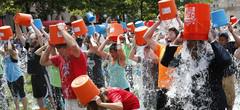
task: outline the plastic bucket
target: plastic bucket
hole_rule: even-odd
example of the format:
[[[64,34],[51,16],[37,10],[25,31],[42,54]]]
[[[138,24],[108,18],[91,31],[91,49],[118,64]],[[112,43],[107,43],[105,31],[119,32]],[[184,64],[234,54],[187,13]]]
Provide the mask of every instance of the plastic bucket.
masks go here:
[[[50,20],[48,21],[43,21],[43,25],[46,27],[49,27],[51,25],[55,25],[59,23],[64,23],[64,21],[62,20]]]
[[[86,15],[87,19],[90,23],[95,21],[96,17],[94,16],[92,12],[90,12],[86,13]]]
[[[108,36],[110,40],[116,42],[117,40],[118,35],[125,33],[124,32],[122,25],[118,23],[111,23],[110,26],[110,32]]]
[[[13,34],[12,30],[10,26],[1,26],[0,29],[0,40],[8,40],[12,38]]]
[[[155,22],[153,20],[149,20],[147,24],[148,27],[151,27]]]
[[[175,2],[175,0],[162,0],[158,2],[159,9],[160,19],[163,20],[167,20],[175,18],[177,14],[177,10]]]
[[[84,21],[82,20],[84,19],[80,19],[80,20],[73,21],[71,24],[73,32],[74,32],[76,36],[80,36],[86,34],[88,31],[87,27]]]
[[[31,21],[32,17],[30,14],[18,13],[17,13],[14,18],[15,23],[21,25],[26,26],[30,26],[31,25]]]
[[[135,41],[138,46],[142,46],[146,44],[147,43],[143,37],[145,33],[148,29],[148,27],[144,26],[142,26],[135,29]]]
[[[216,28],[227,25],[229,22],[229,21],[224,10],[225,9],[218,9],[220,10],[213,11],[211,14],[211,20],[213,25],[211,25],[215,28]]]
[[[236,17],[231,17],[230,20],[231,25],[235,24],[238,20]]]
[[[86,75],[82,75],[76,78],[72,81],[71,86],[77,98],[81,104],[85,106],[86,105],[96,96],[100,94],[100,91],[90,78]]]
[[[88,28],[88,36],[93,36],[96,31],[95,26],[91,25],[89,25]]]
[[[186,4],[185,6],[185,10],[184,27],[184,34],[183,39],[186,40],[208,40],[208,35],[210,28],[210,6],[207,4],[200,3],[198,4]]]
[[[134,33],[135,29],[134,23],[132,22],[128,23],[127,26],[128,30],[132,33]]]
[[[65,44],[65,41],[63,36],[59,30],[58,31],[57,25],[50,25],[49,28],[49,36],[50,34],[49,44],[53,45],[64,44]]]
[[[97,25],[95,26],[96,32],[97,32],[101,34],[105,34],[106,32],[106,28],[107,28],[105,24],[99,24],[101,25]]]
[[[143,26],[144,26],[144,22],[142,21],[139,21],[135,22],[135,27],[137,28]]]
[[[34,24],[39,30],[42,29],[43,25],[41,19],[34,19]]]

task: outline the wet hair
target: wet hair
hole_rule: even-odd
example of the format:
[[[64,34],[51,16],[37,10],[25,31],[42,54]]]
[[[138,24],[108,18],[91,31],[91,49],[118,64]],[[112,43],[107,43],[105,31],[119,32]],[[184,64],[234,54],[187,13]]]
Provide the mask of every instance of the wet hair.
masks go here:
[[[92,101],[90,102],[89,102],[87,106],[87,110],[108,110],[104,108],[97,105],[96,101]],[[100,87],[100,94],[99,95],[102,102],[107,102],[105,98],[103,97],[108,95],[107,94],[106,88],[102,87],[101,89]]]
[[[117,45],[118,44],[114,43],[110,46],[109,51],[113,50],[116,51],[117,51]]]
[[[176,35],[177,37],[179,33],[179,31],[174,27],[170,28],[169,27],[168,31],[173,31]]]
[[[228,33],[221,33],[220,32],[219,37],[223,37],[227,39],[228,41],[229,37]]]

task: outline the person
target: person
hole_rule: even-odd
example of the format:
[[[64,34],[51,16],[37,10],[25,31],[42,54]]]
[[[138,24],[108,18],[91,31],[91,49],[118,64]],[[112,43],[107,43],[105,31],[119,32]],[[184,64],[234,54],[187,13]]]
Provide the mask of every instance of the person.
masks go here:
[[[50,57],[50,54],[53,48],[53,46],[49,45],[48,46],[41,57],[40,62],[40,64],[46,66],[53,65],[59,68],[61,80],[62,88],[63,95],[65,100],[65,109],[68,110],[77,110],[84,109],[83,107],[79,106],[76,96],[73,91],[71,87],[71,84],[73,80],[77,77],[81,75],[86,75],[87,73],[87,62],[85,54],[82,52],[74,38],[64,29],[65,25],[64,23],[60,23],[56,25],[58,26],[58,28],[63,36],[65,40],[66,43],[64,44],[59,44],[54,46],[56,47],[59,54],[60,55],[55,55]]]
[[[167,102],[167,97],[166,93],[168,90],[171,84],[171,79],[169,73],[167,73],[168,69],[170,69],[165,67],[166,66],[161,65],[160,60],[161,60],[166,47],[166,45],[170,44],[172,42],[176,39],[180,32],[178,31],[176,27],[164,27],[168,29],[167,35],[164,38],[163,36],[163,41],[160,43],[159,43],[153,39],[154,34],[162,22],[160,19],[156,22],[155,22],[153,26],[149,29],[147,31],[144,35],[144,38],[147,43],[154,52],[158,57],[159,62],[158,67],[159,71],[158,72],[158,86],[160,90],[158,90],[157,94],[157,109],[163,109]],[[179,25],[179,29],[182,29],[183,27],[182,23],[179,17],[179,15],[176,16]],[[177,51],[176,54],[181,50],[181,46],[179,46]],[[163,71],[163,70],[167,70],[167,71]],[[179,40],[181,40],[180,38]],[[159,16],[158,17],[159,19]]]
[[[91,37],[86,37],[84,41],[86,46],[87,46],[88,50],[89,51],[85,52],[88,57],[88,74],[93,81],[96,85],[98,88],[105,87],[105,82],[104,77],[103,75],[101,65],[102,67],[102,58],[100,57],[100,53],[98,51],[98,45],[100,45],[98,40],[100,36],[97,36],[97,34],[93,34],[95,35],[90,38]]]
[[[39,62],[41,56],[36,54],[35,52],[42,46],[43,46],[43,40],[41,32],[37,29],[33,23],[31,21],[31,26],[33,26],[29,28],[29,36],[23,36],[22,32],[19,25],[15,24],[16,30],[16,35],[20,40],[28,52],[27,55],[27,73],[31,75],[31,80],[33,96],[37,101],[38,107],[41,109],[45,109],[46,107],[44,99],[47,95],[48,88],[47,83],[49,81],[48,79],[47,72],[44,66],[41,66]]]
[[[136,55],[136,46],[133,47],[130,53],[130,54],[129,58],[134,61],[142,64],[142,71],[141,75],[142,75],[143,86],[143,90],[141,96],[143,97],[143,101],[144,107],[146,110],[156,110],[157,104],[157,100],[155,100],[155,97],[157,97],[157,80],[158,70],[157,66],[158,62],[158,57],[149,46],[148,43],[144,48],[144,52],[143,56]]]
[[[210,29],[209,36],[209,44],[210,42],[209,49],[207,42],[199,40],[193,41],[188,40],[184,42],[183,48],[185,48],[181,55],[174,58],[174,54],[177,49],[177,45],[180,43],[176,40],[181,37],[180,36],[171,44],[167,45],[166,50],[162,59],[161,64],[167,67],[176,67],[173,75],[186,75],[185,76],[175,77],[173,81],[175,81],[172,87],[175,91],[174,94],[179,94],[176,96],[171,98],[169,108],[174,109],[183,109],[190,103],[192,108],[196,107],[197,108],[202,108],[216,110],[225,110],[227,106],[226,96],[223,89],[222,84],[222,80],[224,76],[223,72],[232,62],[230,54],[215,40],[216,34]],[[189,85],[185,83],[187,82],[186,78],[190,78],[188,79],[193,81]],[[183,83],[183,81],[185,85],[177,85],[177,83]],[[187,70],[182,67],[186,66]],[[185,94],[190,91],[187,95]],[[170,90],[171,92],[171,87]]]
[[[123,52],[121,43],[120,38],[121,35],[119,35],[117,39],[117,43],[112,43],[109,50],[109,53],[104,52],[103,50],[106,44],[111,41],[110,40],[109,37],[104,41],[98,49],[102,58],[108,60],[109,60],[108,69],[109,72],[108,72],[110,79],[109,78],[109,83],[110,87],[119,87],[126,90],[130,91],[129,84],[126,78],[125,71],[126,62],[126,58],[124,52]]]
[[[1,55],[4,57],[3,60],[5,74],[7,81],[8,86],[12,94],[14,101],[15,107],[16,105],[16,110],[20,110],[19,105],[19,103],[18,98],[20,97],[21,101],[22,99],[23,109],[26,110],[27,110],[27,99],[26,94],[24,90],[24,78],[21,70],[18,64],[18,53],[14,45],[12,44],[11,43],[9,39],[5,45],[4,43],[4,51],[0,51]]]
[[[236,95],[235,94],[235,88],[234,84],[235,80],[235,75],[234,73],[238,70],[236,70],[237,68],[234,62],[225,70],[224,70],[223,87],[226,94],[227,99],[228,107],[229,110],[232,110],[234,103]],[[233,29],[231,25],[229,25],[228,28],[229,30],[236,42],[229,42],[229,37],[228,33],[224,33],[224,32],[219,34],[218,41],[220,45],[221,45],[233,56],[235,51],[240,45],[240,39],[233,31]]]
[[[104,108],[108,109],[117,110],[138,110],[140,107],[139,101],[137,97],[132,93],[128,91],[124,90],[120,88],[113,87],[109,87],[107,88],[101,88],[100,91],[100,95],[93,98],[93,101],[91,102],[87,105],[88,109],[89,110],[103,110]]]

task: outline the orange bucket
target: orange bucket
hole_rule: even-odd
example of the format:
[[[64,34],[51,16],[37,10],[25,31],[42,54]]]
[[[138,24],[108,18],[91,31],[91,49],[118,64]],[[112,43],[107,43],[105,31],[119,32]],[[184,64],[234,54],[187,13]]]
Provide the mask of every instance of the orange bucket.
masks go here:
[[[80,20],[73,21],[71,24],[73,31],[77,37],[78,36],[83,35],[87,33],[88,32],[87,27],[84,21],[82,20],[84,19],[80,19]]]
[[[167,20],[171,19],[176,18],[177,12],[176,3],[175,5],[175,0],[162,0],[158,2],[159,9],[160,19],[163,20]]]
[[[100,94],[100,91],[90,78],[89,79],[88,75],[82,75],[76,78],[72,81],[71,86],[80,103],[83,105],[87,105],[94,97]]]
[[[32,17],[30,14],[18,13],[17,13],[14,18],[15,23],[20,25],[29,26],[31,25],[31,21]]]
[[[135,29],[134,23],[132,22],[128,23],[127,26],[128,30],[132,33],[134,33]]]
[[[135,29],[135,41],[137,45],[142,46],[146,44],[147,43],[143,37],[145,33],[148,29],[148,27],[144,26],[142,26]]]
[[[110,40],[116,42],[117,40],[118,35],[125,33],[124,32],[124,30],[121,24],[117,23],[111,23],[110,26],[110,31],[109,36],[108,36]]]
[[[186,4],[185,6],[185,10],[184,27],[184,34],[183,39],[186,40],[208,40],[208,35],[210,27],[210,6],[207,4],[200,3],[198,4]]]
[[[57,27],[57,25],[50,25],[49,27],[49,31],[50,35],[49,44],[56,45],[60,44],[64,44],[65,42],[63,35],[61,34]]]
[[[0,40],[9,40],[13,35],[13,34],[12,30],[10,26],[1,26],[0,29]]]

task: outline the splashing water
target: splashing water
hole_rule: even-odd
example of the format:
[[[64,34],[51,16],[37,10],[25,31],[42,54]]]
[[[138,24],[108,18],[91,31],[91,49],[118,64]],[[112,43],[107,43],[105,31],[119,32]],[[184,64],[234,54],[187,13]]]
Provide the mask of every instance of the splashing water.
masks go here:
[[[5,94],[5,89],[6,85],[7,85],[5,80],[3,80],[5,79],[0,77],[0,109],[3,110],[8,110],[8,105],[7,100],[5,95],[6,93]]]
[[[235,93],[236,95],[234,104],[233,109],[234,110],[239,110],[240,106],[240,79],[239,81],[240,77],[240,70],[239,72],[240,68],[240,60],[234,59],[236,60],[234,60],[237,66],[237,70],[235,76],[236,74],[235,87]]]

